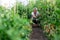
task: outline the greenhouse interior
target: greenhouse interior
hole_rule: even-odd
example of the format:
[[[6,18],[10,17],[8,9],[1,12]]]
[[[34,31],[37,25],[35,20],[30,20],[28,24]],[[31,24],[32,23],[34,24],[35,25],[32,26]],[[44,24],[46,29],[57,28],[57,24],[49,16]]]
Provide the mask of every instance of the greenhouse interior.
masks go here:
[[[60,40],[60,0],[0,0],[0,40]]]

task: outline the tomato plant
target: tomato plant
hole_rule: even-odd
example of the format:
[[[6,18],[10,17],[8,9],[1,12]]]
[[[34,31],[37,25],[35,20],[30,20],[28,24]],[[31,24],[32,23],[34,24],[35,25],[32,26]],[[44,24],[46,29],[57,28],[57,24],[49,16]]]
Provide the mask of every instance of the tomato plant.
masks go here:
[[[13,8],[12,10],[6,9],[2,7],[0,7],[0,40],[28,40],[28,38],[32,30],[28,20],[24,18],[20,18],[20,17],[16,12],[15,14]]]

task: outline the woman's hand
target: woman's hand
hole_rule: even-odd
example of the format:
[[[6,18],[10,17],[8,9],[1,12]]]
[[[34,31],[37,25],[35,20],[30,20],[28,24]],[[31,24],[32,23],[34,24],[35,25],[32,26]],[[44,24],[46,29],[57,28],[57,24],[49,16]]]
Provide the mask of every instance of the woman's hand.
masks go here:
[[[36,16],[32,16],[35,18],[36,18]]]

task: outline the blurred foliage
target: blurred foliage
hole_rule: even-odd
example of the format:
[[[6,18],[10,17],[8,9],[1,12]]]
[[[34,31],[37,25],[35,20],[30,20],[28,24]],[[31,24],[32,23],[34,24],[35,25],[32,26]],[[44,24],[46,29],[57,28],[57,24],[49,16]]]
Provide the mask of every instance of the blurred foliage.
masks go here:
[[[18,12],[14,13],[14,8],[13,8],[10,10],[8,10],[2,7],[0,7],[0,40],[29,40],[28,36],[29,36],[32,30],[30,29],[32,29],[29,23],[31,23],[29,21],[31,20],[27,20],[31,18],[31,12],[32,12],[34,7],[38,7],[37,8],[40,14],[40,17],[38,19],[40,20],[40,24],[42,28],[43,29],[45,34],[48,38],[48,40],[60,40],[60,0],[36,0],[36,3],[35,3],[32,1],[31,0],[27,6],[22,5],[21,3],[17,2],[16,9],[16,11]],[[19,15],[18,16],[18,14],[19,14]]]
[[[28,20],[24,18],[20,18],[18,14],[16,13],[14,13],[14,9],[8,10],[10,9],[6,9],[2,7],[0,7],[0,40],[29,40],[29,36],[32,30],[31,31],[31,27]]]
[[[27,6],[22,6],[22,8],[20,8],[21,6],[19,5],[20,7],[18,7],[18,10],[19,8],[21,9],[22,12],[22,8],[25,9],[25,11],[23,11],[24,13],[22,14],[23,17],[23,14],[27,14],[25,15],[26,18],[26,16],[29,17],[29,15],[31,15],[31,13],[32,12],[34,7],[37,7],[38,11],[40,12],[40,16],[39,19],[40,19],[40,24],[42,26],[42,28],[43,29],[46,36],[48,37],[48,40],[60,40],[60,0],[36,0],[36,3],[34,3],[33,1],[30,1],[29,4]],[[19,15],[21,12],[19,12]],[[30,17],[31,17],[31,16]],[[29,19],[30,19],[30,18]]]
[[[48,38],[48,40],[60,40],[60,28],[59,30],[60,26],[60,7],[59,3],[60,5],[60,0],[49,0],[49,3],[48,0],[38,0],[36,3],[36,8],[37,6],[39,13],[40,11],[41,16],[40,17],[40,23],[42,27],[42,28],[44,31]],[[58,37],[58,35],[59,35],[59,36]]]

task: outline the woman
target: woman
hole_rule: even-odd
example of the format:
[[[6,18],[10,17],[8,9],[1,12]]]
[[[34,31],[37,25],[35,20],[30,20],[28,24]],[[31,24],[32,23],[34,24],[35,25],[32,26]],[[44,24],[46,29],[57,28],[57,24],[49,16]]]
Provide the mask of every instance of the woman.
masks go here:
[[[40,14],[39,13],[37,10],[37,8],[35,7],[32,13],[32,19],[33,23],[38,24],[38,22],[39,22],[37,18],[38,18]]]

